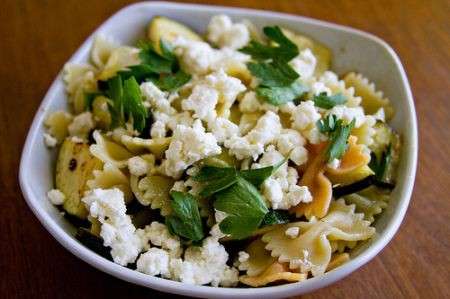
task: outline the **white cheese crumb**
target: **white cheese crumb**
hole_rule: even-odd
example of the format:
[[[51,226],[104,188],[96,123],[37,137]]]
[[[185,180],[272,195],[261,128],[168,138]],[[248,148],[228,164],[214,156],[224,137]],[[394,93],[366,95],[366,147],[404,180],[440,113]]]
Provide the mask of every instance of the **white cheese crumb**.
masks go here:
[[[47,147],[52,148],[56,146],[58,142],[56,138],[55,138],[49,134],[48,133],[44,133],[43,135],[44,139],[44,142]]]
[[[169,251],[170,255],[176,257],[180,256],[182,250],[180,240],[177,236],[172,235],[169,231],[166,225],[155,221],[141,229],[137,229],[136,234],[140,240],[144,249],[149,249],[150,247],[149,242],[155,246],[159,246],[164,249]]]
[[[286,228],[285,235],[288,237],[293,239],[297,237],[298,237],[299,233],[300,232],[299,227],[295,226],[293,227],[289,227],[287,230]]]
[[[250,34],[248,29],[246,25],[242,23],[237,23],[233,24],[231,20],[228,16],[224,15],[217,15],[212,17],[208,25],[207,30],[207,35],[208,41],[222,48],[227,47],[233,49],[237,49],[241,48],[247,44],[250,40]]]
[[[196,162],[209,156],[221,154],[221,148],[218,146],[217,141],[213,134],[209,133],[205,133],[205,130],[200,120],[196,120],[192,128],[181,125],[178,125],[172,137],[172,140],[168,148],[165,153],[166,157],[162,165],[162,171],[167,175],[176,178],[180,177],[183,171]]]
[[[329,114],[335,115],[338,119],[343,119],[346,123],[350,123],[354,118],[355,120],[355,128],[357,128],[361,127],[364,123],[366,119],[363,108],[361,107],[348,107],[344,105],[335,105],[329,112]]]
[[[91,112],[84,112],[80,114],[76,116],[75,116],[72,122],[68,127],[69,134],[72,136],[76,136],[83,139],[87,139],[89,134],[92,129],[94,129],[95,125]]]
[[[247,252],[243,251],[239,251],[238,254],[238,261],[241,263],[243,263],[249,260],[250,256]]]
[[[214,88],[205,84],[197,84],[194,88],[190,96],[182,101],[182,110],[190,110],[194,111],[194,117],[204,120],[210,119],[215,117],[216,113],[215,108],[219,98],[219,92]]]
[[[208,128],[216,138],[219,143],[222,143],[231,138],[231,137],[238,136],[240,131],[238,126],[226,118],[225,118],[220,117],[209,120],[208,124]]]
[[[101,228],[100,235],[103,239],[105,245],[111,247],[111,255],[115,263],[125,266],[126,265],[134,262],[141,251],[142,247],[141,241],[135,233],[136,229],[132,223],[130,216],[126,214],[126,208],[124,198],[124,194],[118,188],[110,189],[102,189],[98,188],[91,191],[82,199],[88,209],[90,216],[97,219],[101,224]]]
[[[56,189],[53,189],[47,192],[47,196],[50,202],[54,205],[62,205],[64,202],[66,198],[64,194],[60,190]]]
[[[77,136],[73,136],[69,139],[73,142],[76,143],[84,143],[85,141],[84,139],[80,138]]]
[[[304,101],[299,104],[293,113],[291,118],[293,122],[292,123],[292,127],[299,130],[304,130],[311,126],[315,126],[316,123],[321,117],[320,113],[317,110],[313,102],[311,101]]]
[[[295,71],[299,74],[302,79],[310,78],[314,73],[316,66],[317,61],[315,56],[313,54],[309,48],[302,50],[297,57],[296,57],[289,63]]]
[[[257,122],[256,126],[244,137],[232,137],[223,144],[229,149],[230,154],[234,155],[240,160],[250,157],[252,157],[255,161],[259,155],[264,152],[264,146],[276,140],[282,129],[279,116],[275,113],[271,111],[267,111]]]
[[[136,156],[129,159],[128,160],[128,167],[131,174],[137,176],[141,176],[145,175],[148,171],[149,169],[149,165],[147,161],[142,158],[138,156]]]
[[[211,285],[217,287],[218,285],[225,286],[233,286],[237,284],[238,280],[238,273],[237,269],[229,267],[226,263],[228,259],[228,254],[223,246],[214,237],[207,237],[203,242],[201,247],[192,246],[185,250],[184,258],[185,257],[184,261],[180,259],[172,259],[170,263],[172,278],[185,283],[201,285],[211,283]]]
[[[153,247],[146,252],[140,255],[139,259],[137,261],[136,265],[138,271],[152,276],[159,275],[166,277],[170,276],[169,263],[170,257],[167,251],[162,249]]]
[[[333,160],[328,163],[327,162],[327,166],[333,169],[335,169],[339,168],[341,161],[339,159],[335,158]]]

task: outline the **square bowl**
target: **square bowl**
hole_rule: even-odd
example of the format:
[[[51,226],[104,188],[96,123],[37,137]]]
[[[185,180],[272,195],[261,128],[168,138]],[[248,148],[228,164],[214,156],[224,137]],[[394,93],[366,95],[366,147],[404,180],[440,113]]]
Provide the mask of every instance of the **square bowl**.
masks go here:
[[[44,127],[43,123],[46,115],[53,110],[68,109],[61,73],[57,76],[46,95],[35,116],[26,140],[21,159],[19,179],[23,194],[30,208],[47,230],[67,249],[82,260],[99,269],[114,276],[133,283],[165,292],[198,297],[219,298],[276,298],[303,294],[328,285],[346,276],[369,261],[385,247],[399,228],[408,206],[414,183],[417,159],[417,123],[413,99],[407,77],[399,59],[395,53],[385,42],[371,35],[351,28],[302,17],[279,13],[237,8],[158,2],[142,2],[125,7],[108,19],[87,39],[71,58],[70,62],[79,63],[88,61],[90,47],[95,34],[100,33],[111,36],[123,44],[130,44],[144,36],[146,26],[152,17],[159,15],[167,16],[186,24],[199,32],[203,32],[210,18],[217,14],[226,14],[235,19],[248,19],[260,28],[266,25],[276,24],[308,35],[328,46],[334,54],[332,69],[340,75],[350,71],[360,72],[371,79],[384,94],[392,101],[396,114],[391,124],[395,130],[401,134],[403,144],[398,171],[397,185],[392,193],[389,205],[376,222],[377,234],[356,251],[352,252],[352,259],[343,265],[321,276],[312,278],[302,282],[259,288],[216,288],[205,286],[197,286],[150,276],[118,265],[102,257],[85,247],[74,238],[75,228],[63,218],[59,211],[47,201],[46,192],[53,188],[55,153],[45,147],[43,140]]]

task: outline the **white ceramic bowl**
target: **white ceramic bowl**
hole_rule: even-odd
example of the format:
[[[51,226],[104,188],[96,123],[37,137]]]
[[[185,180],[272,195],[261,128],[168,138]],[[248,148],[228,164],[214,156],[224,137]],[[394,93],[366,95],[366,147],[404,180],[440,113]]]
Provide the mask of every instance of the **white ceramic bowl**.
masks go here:
[[[50,204],[46,197],[46,192],[53,187],[55,152],[47,149],[43,142],[43,121],[48,112],[67,108],[63,83],[60,73],[48,91],[33,121],[23,150],[20,168],[20,185],[28,205],[47,230],[67,249],[84,261],[105,272],[127,281],[144,286],[166,292],[199,297],[220,298],[272,298],[292,296],[312,291],[330,284],[346,276],[369,261],[385,247],[398,229],[408,206],[414,182],[417,157],[417,128],[414,104],[409,84],[403,68],[396,54],[385,42],[367,33],[341,26],[307,18],[278,13],[246,9],[157,2],[144,2],[127,6],[108,19],[94,34],[101,32],[111,36],[125,44],[131,44],[144,35],[146,26],[153,16],[162,15],[173,18],[194,28],[199,32],[203,32],[211,16],[221,13],[227,14],[236,19],[247,18],[260,27],[271,24],[277,24],[306,34],[322,42],[332,49],[334,55],[332,68],[339,74],[354,71],[361,72],[376,83],[378,89],[382,90],[391,100],[397,113],[391,125],[402,135],[403,145],[398,173],[398,181],[388,207],[376,223],[377,235],[357,252],[353,252],[353,257],[349,262],[321,276],[302,282],[262,288],[218,288],[187,285],[182,283],[149,276],[123,267],[103,258],[85,247],[74,238],[75,228],[63,218],[55,207]],[[92,34],[76,52],[69,61],[78,63],[87,61],[92,39]]]

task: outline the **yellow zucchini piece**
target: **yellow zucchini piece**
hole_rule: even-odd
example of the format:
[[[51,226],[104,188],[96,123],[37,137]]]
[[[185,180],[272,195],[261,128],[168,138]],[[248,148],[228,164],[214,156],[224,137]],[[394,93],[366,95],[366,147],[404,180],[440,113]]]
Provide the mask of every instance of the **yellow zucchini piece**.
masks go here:
[[[163,16],[158,16],[153,18],[148,27],[147,36],[156,46],[157,51],[160,51],[159,44],[161,39],[168,42],[172,42],[178,37],[182,37],[188,40],[198,41],[202,41],[202,38],[196,33],[192,30],[186,26],[178,22]]]
[[[331,51],[324,45],[310,38],[291,31],[287,29],[282,28],[283,33],[294,43],[296,44],[300,51],[305,50],[303,49],[309,48],[317,59],[317,63],[316,68],[314,72],[315,76],[319,76],[325,71],[330,69],[331,61]]]
[[[58,157],[56,168],[56,188],[65,194],[66,198],[63,207],[68,213],[83,219],[87,217],[88,212],[81,200],[87,188],[87,181],[93,179],[93,171],[101,168],[103,163],[98,159],[91,155],[88,144],[72,142],[70,139],[66,139],[61,146]]]
[[[223,148],[221,154],[209,157],[206,158],[202,160],[200,164],[202,165],[218,167],[234,167],[238,166],[238,162],[234,157],[230,155],[227,149]]]
[[[333,184],[337,184],[348,185],[361,180],[365,178],[370,175],[371,175],[375,174],[373,172],[368,165],[365,165],[348,172],[342,173],[338,175],[333,174],[329,172],[327,172],[326,176],[328,177]]]

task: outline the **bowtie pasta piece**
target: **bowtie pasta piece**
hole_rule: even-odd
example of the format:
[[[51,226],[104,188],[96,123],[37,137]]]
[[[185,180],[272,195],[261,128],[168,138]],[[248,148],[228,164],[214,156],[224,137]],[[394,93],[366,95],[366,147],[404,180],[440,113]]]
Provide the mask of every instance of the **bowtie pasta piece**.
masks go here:
[[[161,216],[168,216],[171,212],[171,201],[169,193],[174,183],[174,180],[168,177],[156,175],[147,176],[141,179],[136,176],[131,175],[130,182],[131,188],[138,201],[145,206],[151,205],[149,206],[153,209],[161,209]]]
[[[94,178],[88,181],[87,180],[87,185],[90,190],[98,188],[105,189],[110,189],[117,188],[121,190],[124,194],[125,202],[128,203],[133,199],[133,195],[130,186],[129,180],[127,176],[118,168],[114,164],[106,162],[103,166],[103,170],[94,170],[93,173]]]
[[[90,146],[90,150],[93,155],[105,163],[109,163],[114,164],[117,168],[122,168],[126,167],[130,158],[134,155],[121,145],[118,144],[109,139],[98,131],[93,132],[93,137],[96,142]]]
[[[257,276],[253,276],[253,277],[246,275],[239,277],[239,281],[244,284],[254,287],[259,287],[264,286],[271,283],[280,282],[297,282],[302,281],[307,279],[307,275],[302,273],[298,273],[292,272],[289,268],[287,264],[283,264],[275,261],[272,265],[267,268],[264,272]]]
[[[383,93],[376,90],[374,83],[368,82],[370,81],[361,74],[352,72],[347,74],[344,78],[344,80],[347,86],[354,87],[356,95],[362,98],[361,106],[363,107],[366,114],[373,114],[377,112],[380,108],[384,108],[386,115],[387,120],[392,119],[394,112],[394,110],[388,98],[384,98]]]

